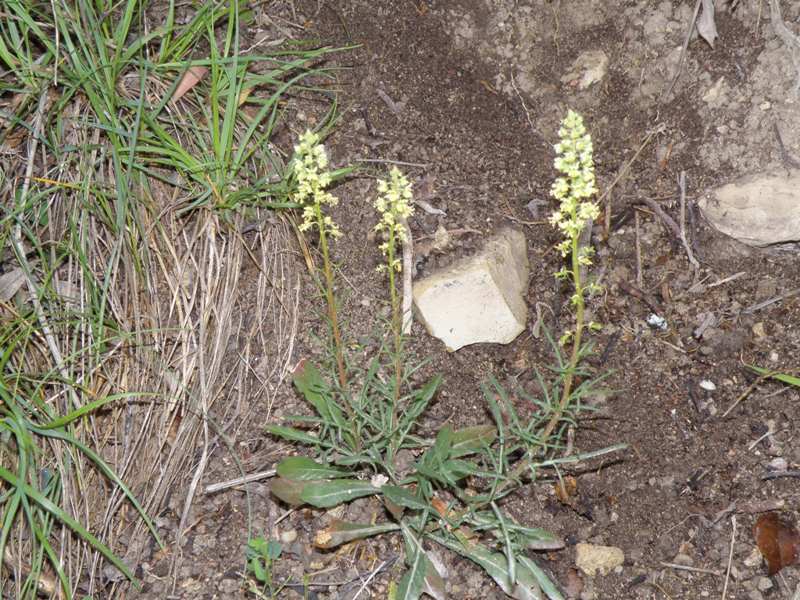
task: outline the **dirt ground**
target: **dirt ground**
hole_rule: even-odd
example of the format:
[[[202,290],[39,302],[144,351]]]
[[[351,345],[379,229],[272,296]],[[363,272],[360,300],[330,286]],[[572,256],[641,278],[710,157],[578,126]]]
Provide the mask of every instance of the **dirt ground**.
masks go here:
[[[534,388],[533,367],[544,367],[552,361],[546,342],[532,333],[537,303],[544,305],[545,324],[556,332],[566,327],[565,291],[555,284],[557,234],[543,221],[554,207],[549,195],[558,122],[570,107],[582,113],[593,135],[599,187],[610,207],[610,228],[595,226],[596,266],[606,292],[591,302],[591,313],[605,327],[596,337],[595,368],[614,370],[608,384],[614,393],[592,398],[596,409],[580,422],[574,444],[581,452],[626,442],[630,449],[610,460],[575,467],[579,495],[573,508],[560,503],[547,480],[527,487],[509,499],[506,507],[519,521],[548,529],[567,540],[567,548],[537,557],[571,596],[585,599],[714,598],[740,599],[791,598],[800,578],[797,566],[768,578],[753,541],[752,525],[760,512],[780,507],[794,521],[800,496],[795,478],[766,478],[776,465],[798,468],[800,451],[793,441],[800,429],[799,392],[764,381],[730,409],[756,379],[746,364],[794,370],[800,341],[800,295],[758,306],[798,286],[800,271],[795,248],[753,249],[713,231],[693,204],[712,187],[751,172],[786,167],[786,156],[800,158],[800,133],[795,66],[770,25],[768,1],[745,0],[717,14],[718,38],[714,48],[694,36],[671,94],[666,94],[678,65],[695,2],[599,0],[343,0],[339,2],[297,2],[291,21],[276,21],[298,38],[317,36],[327,45],[359,47],[339,54],[341,119],[328,143],[336,166],[367,159],[375,175],[384,173],[386,160],[403,162],[418,197],[446,214],[429,214],[419,208],[410,225],[419,245],[441,226],[454,233],[448,250],[417,257],[420,276],[476,249],[496,228],[509,223],[526,232],[532,271],[528,297],[530,329],[509,345],[472,346],[450,354],[416,322],[411,343],[415,356],[430,358],[427,373],[442,372],[446,383],[421,426],[431,433],[447,421],[457,426],[490,420],[479,384],[492,374],[509,387]],[[311,550],[310,540],[323,515],[306,509],[289,513],[268,494],[268,479],[249,484],[253,534],[282,538],[285,549],[274,575],[298,583],[282,595],[301,598],[303,575],[312,574],[309,598],[384,598],[389,580],[400,572],[398,539],[384,538],[364,543],[355,553],[328,555]],[[152,555],[138,572],[146,584],[141,598],[241,598],[241,559],[248,535],[247,498],[241,487],[199,497],[174,578],[167,575],[173,556]],[[367,172],[335,190],[343,201],[334,216],[346,233],[333,252],[344,277],[342,289],[350,339],[367,339],[384,307],[382,287],[373,272],[380,256],[367,240],[373,223],[374,178]],[[299,410],[301,403],[286,383],[267,407],[262,394],[254,394],[249,418],[234,435],[248,472],[270,469],[286,449],[262,434],[263,424]],[[464,560],[445,555],[449,598],[504,598],[492,582]],[[626,553],[623,568],[590,578],[576,571],[574,545],[580,542],[617,546]],[[691,268],[685,249],[645,200],[679,220],[678,175],[686,172],[687,232],[700,269]],[[318,308],[303,299],[293,360],[320,354]],[[584,90],[572,70],[578,55],[602,49],[609,61],[604,78]],[[223,445],[218,448],[203,485],[238,476]],[[800,3],[783,1],[783,17],[798,32]],[[348,507],[348,516],[374,514],[378,506],[361,500]],[[666,318],[667,331],[652,330],[645,321],[652,312]],[[176,516],[166,509],[159,522],[167,538]],[[287,147],[302,126],[277,141]],[[381,564],[385,565],[362,590],[363,580]],[[298,260],[289,280],[304,273]],[[314,299],[309,286],[300,297]]]

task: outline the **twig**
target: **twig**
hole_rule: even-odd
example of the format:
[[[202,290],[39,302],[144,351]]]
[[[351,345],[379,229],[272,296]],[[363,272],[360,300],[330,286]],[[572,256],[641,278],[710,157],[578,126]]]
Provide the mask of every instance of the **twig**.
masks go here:
[[[635,211],[635,240],[636,262],[636,283],[640,290],[643,286],[642,261],[641,255],[640,222],[640,215],[638,211]]]
[[[357,591],[351,600],[357,600],[362,591],[364,591],[373,578],[383,569],[387,562],[388,561],[383,561],[369,576],[363,583]]]
[[[686,176],[685,171],[681,171],[679,177],[680,199],[680,238],[686,252],[689,261],[695,269],[695,276],[700,266],[694,256],[691,248],[687,241],[685,228],[686,198]]]
[[[772,129],[777,141],[782,159],[786,167],[800,168],[800,162],[789,155],[786,149],[777,124],[773,121]]]
[[[749,314],[755,312],[775,303],[800,293],[800,288],[796,288],[769,299],[746,308],[742,310],[742,314]]]
[[[690,566],[667,562],[659,562],[662,566],[678,570],[682,570],[692,572],[710,574],[717,576],[723,575],[719,571],[708,569]]]
[[[709,289],[728,283],[737,279],[747,274],[747,273],[743,271],[730,276],[712,283],[707,286]]]
[[[213,493],[244,484],[257,481],[268,478],[274,477],[276,473],[275,468],[270,470],[254,473],[245,476],[230,480],[208,485],[204,490],[207,495]]]
[[[662,310],[658,302],[648,294],[637,287],[621,279],[617,284],[620,290],[641,301],[654,313],[660,313]]]
[[[734,549],[734,545],[736,534],[736,516],[732,514],[731,519],[732,527],[732,531],[729,555],[723,590],[721,600],[725,600],[727,593],[728,586],[732,564],[732,560]]]
[[[388,159],[377,159],[361,158],[357,158],[353,160],[356,162],[370,163],[389,164],[402,166],[422,168],[426,168],[430,165],[427,163],[416,163],[400,161]]]
[[[535,126],[533,122],[528,108],[523,97],[517,87],[513,73],[510,75],[510,80],[512,88],[516,94],[520,101],[528,123],[533,133],[539,137],[546,142],[548,141],[545,138],[538,130]]]
[[[787,478],[800,478],[800,470],[785,470],[766,474],[761,477],[761,480],[765,481],[768,480],[772,480],[786,477]]]
[[[677,81],[682,70],[692,33],[694,29],[698,16],[702,0],[697,0],[695,6],[694,12],[685,36],[684,41],[675,74],[674,74],[670,84],[659,100],[659,104],[663,102],[672,91]]]
[[[413,297],[412,279],[413,269],[413,240],[412,233],[406,218],[401,218],[400,221],[406,232],[406,238],[402,245],[403,256],[402,259],[402,273],[403,277],[402,286],[402,303],[401,307],[402,335],[409,335],[413,321],[413,313],[412,309]]]
[[[726,417],[739,403],[743,400],[761,383],[765,380],[771,377],[774,373],[768,373],[757,378],[731,405],[722,415],[722,418]]]
[[[657,202],[649,198],[642,198],[641,201],[645,204],[659,216],[664,223],[677,239],[681,240],[681,231],[678,225],[661,207]]]

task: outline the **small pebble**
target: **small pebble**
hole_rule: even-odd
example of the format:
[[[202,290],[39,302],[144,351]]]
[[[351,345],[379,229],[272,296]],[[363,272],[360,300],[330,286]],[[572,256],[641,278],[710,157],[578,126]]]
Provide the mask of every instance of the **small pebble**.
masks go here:
[[[290,529],[280,534],[280,542],[288,544],[294,542],[297,538],[298,535],[296,530]]]
[[[717,389],[715,384],[712,381],[708,380],[701,380],[699,383],[699,387],[707,391],[714,391]]]
[[[769,353],[769,357],[768,358],[770,362],[777,363],[779,360],[779,354],[775,351],[774,350]]]
[[[762,592],[765,592],[771,589],[774,585],[770,578],[762,576],[757,579],[756,584],[757,589]]]
[[[757,322],[752,327],[752,331],[755,337],[760,338],[765,338],[767,334],[766,333],[765,327],[763,322]]]
[[[768,463],[767,468],[770,470],[779,472],[786,471],[788,467],[788,463],[786,459],[781,457],[777,457],[779,458],[775,458]]]

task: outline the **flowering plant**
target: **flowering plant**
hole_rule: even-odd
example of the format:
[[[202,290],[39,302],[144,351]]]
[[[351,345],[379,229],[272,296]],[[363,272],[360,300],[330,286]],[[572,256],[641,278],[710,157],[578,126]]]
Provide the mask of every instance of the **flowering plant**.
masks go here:
[[[570,300],[575,310],[575,328],[564,333],[560,340],[563,346],[572,338],[572,354],[567,368],[560,404],[545,429],[545,437],[549,436],[558,424],[571,396],[574,374],[582,357],[581,341],[584,327],[595,329],[600,326],[592,322],[584,324],[585,295],[599,290],[599,286],[593,282],[585,284],[581,271],[592,264],[593,246],[581,244],[581,234],[599,215],[599,207],[592,199],[597,193],[591,136],[587,131],[582,117],[573,110],[569,110],[558,131],[560,140],[554,147],[556,154],[554,166],[561,175],[556,178],[551,189],[551,195],[559,201],[559,206],[550,219],[550,223],[561,231],[564,239],[555,247],[569,263],[556,273],[556,277],[571,280],[574,290]]]

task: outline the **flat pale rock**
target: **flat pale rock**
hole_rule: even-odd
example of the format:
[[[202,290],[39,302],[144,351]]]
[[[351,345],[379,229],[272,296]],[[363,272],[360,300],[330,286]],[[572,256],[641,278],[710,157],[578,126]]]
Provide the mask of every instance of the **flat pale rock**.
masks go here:
[[[800,241],[800,172],[794,171],[788,176],[784,173],[776,174],[764,173],[748,176],[714,190],[710,196],[700,200],[699,206],[707,220],[719,231],[751,246],[761,247],[776,244]]]
[[[431,335],[443,341],[450,352],[473,343],[509,343],[525,329],[528,309],[523,298],[528,285],[529,267],[525,237],[522,232],[509,228],[501,231],[487,242],[483,250],[474,256],[457,262],[448,268],[434,273],[415,282],[413,286],[414,303],[421,319]]]
[[[584,90],[603,79],[608,71],[609,58],[603,50],[590,50],[582,53],[578,56],[572,65],[569,72],[561,77],[561,82],[567,85],[575,86],[580,90]]]
[[[598,571],[603,577],[617,567],[622,566],[624,562],[624,553],[619,547],[597,545],[585,543],[578,543],[576,546],[576,566],[588,576],[594,576]]]

